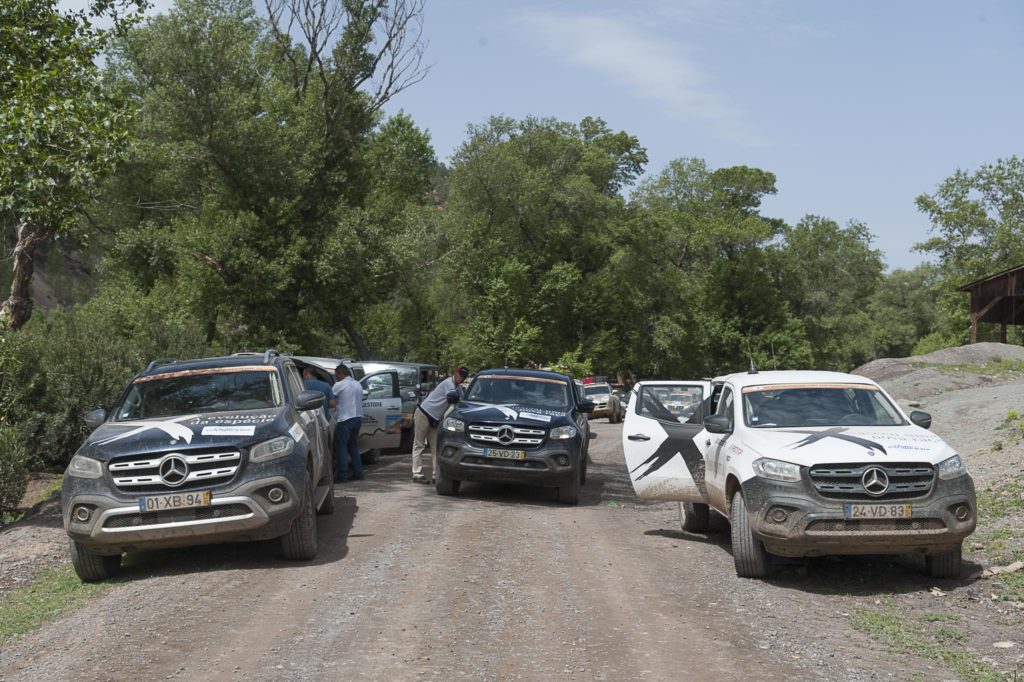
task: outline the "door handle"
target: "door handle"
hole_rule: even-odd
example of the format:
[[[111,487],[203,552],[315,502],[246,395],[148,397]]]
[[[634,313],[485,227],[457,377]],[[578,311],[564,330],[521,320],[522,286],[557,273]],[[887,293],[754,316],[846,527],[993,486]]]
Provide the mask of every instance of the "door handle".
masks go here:
[[[398,407],[389,407],[388,406],[387,411],[398,411],[402,408]]]
[[[635,441],[649,441],[651,438],[643,434],[633,434],[627,436],[628,440]]]
[[[711,439],[706,439],[705,444],[706,446],[710,446],[712,442]]]

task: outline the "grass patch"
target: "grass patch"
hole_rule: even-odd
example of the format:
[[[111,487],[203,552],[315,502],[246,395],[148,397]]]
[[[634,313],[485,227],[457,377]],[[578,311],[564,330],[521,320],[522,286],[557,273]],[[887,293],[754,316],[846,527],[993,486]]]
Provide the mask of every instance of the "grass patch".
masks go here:
[[[1024,360],[999,360],[993,359],[993,361],[982,365],[968,364],[962,364],[952,365],[939,363],[917,362],[911,365],[916,368],[933,368],[945,374],[953,375],[963,373],[993,376],[1001,378],[1014,378],[1024,375]]]
[[[920,623],[911,621],[895,613],[870,610],[861,610],[855,614],[852,623],[854,628],[867,634],[873,639],[885,644],[890,650],[900,654],[914,654],[943,663],[961,679],[971,682],[1002,682],[1006,677],[997,670],[987,665],[971,652],[961,649],[967,638],[967,632],[945,625],[930,629]],[[951,622],[938,614],[925,614],[926,622]],[[939,620],[926,621],[931,617]]]
[[[927,613],[922,616],[922,621],[929,623],[943,622],[948,623],[958,623],[960,620],[960,616],[955,614],[933,613]]]
[[[1000,518],[1012,513],[1024,512],[1024,475],[1019,475],[1008,482],[997,486],[993,485],[978,494],[978,512],[981,520],[988,520]]]
[[[75,574],[69,563],[46,570],[30,583],[0,597],[0,647],[15,638],[35,630],[50,620],[76,609],[111,587],[110,583],[83,583]]]

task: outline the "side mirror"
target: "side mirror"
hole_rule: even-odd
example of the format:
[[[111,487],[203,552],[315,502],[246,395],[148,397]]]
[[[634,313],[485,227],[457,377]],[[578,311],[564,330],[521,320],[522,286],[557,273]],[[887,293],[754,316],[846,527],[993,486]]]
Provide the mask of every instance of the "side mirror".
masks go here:
[[[595,403],[591,400],[585,399],[580,401],[579,406],[580,411],[584,413],[592,413],[595,407]]]
[[[460,400],[460,395],[458,391],[454,390],[447,392],[446,397],[447,403],[451,405],[457,404]]]
[[[305,411],[322,408],[325,395],[318,391],[304,391],[295,398],[295,408],[300,411]]]
[[[729,433],[729,419],[724,415],[712,415],[704,418],[703,425],[706,430],[711,433]]]
[[[363,389],[362,392],[362,398],[363,400],[367,399],[369,395],[369,391],[367,389]]]
[[[930,429],[931,423],[931,415],[926,412],[916,410],[911,412],[910,417],[913,424],[925,429]]]
[[[99,408],[85,414],[84,421],[89,428],[94,430],[104,423],[106,420],[108,415],[106,409]]]

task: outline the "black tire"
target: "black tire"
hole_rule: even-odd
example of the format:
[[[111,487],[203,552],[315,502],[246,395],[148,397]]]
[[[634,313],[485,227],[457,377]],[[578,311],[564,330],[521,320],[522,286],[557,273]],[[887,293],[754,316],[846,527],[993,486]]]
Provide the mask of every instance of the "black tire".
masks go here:
[[[587,470],[588,462],[589,458],[589,454],[585,452],[582,457],[582,462],[580,470],[580,485],[582,486],[586,484]]]
[[[703,533],[707,531],[709,524],[709,509],[708,504],[684,502],[679,502],[679,513],[681,529],[684,531],[696,533]]]
[[[558,502],[569,505],[577,505],[579,500],[580,486],[580,476],[574,476],[568,485],[558,487]]]
[[[335,509],[334,485],[333,458],[328,458],[327,468],[325,474],[324,481],[328,487],[328,493],[317,510],[317,514],[324,515],[330,515],[334,513]]]
[[[306,561],[314,559],[317,555],[318,541],[316,515],[314,508],[313,493],[313,485],[311,477],[307,474],[300,514],[294,519],[288,532],[281,537],[282,550],[284,557],[289,560]]]
[[[927,571],[930,577],[942,579],[959,579],[961,575],[962,546],[958,546],[954,551],[941,554],[930,555],[926,555],[925,559]]]
[[[88,551],[73,540],[69,540],[71,560],[76,573],[83,582],[99,582],[110,578],[119,571],[121,563],[121,555],[98,555]]]
[[[769,564],[769,555],[762,542],[754,537],[750,528],[749,517],[741,491],[737,490],[733,496],[730,514],[732,549],[736,573],[738,577],[753,578],[763,578],[767,576]]]
[[[367,465],[374,464],[377,460],[380,453],[379,447],[374,449],[370,450],[365,453],[361,453],[361,460],[362,464]]]
[[[435,490],[438,495],[449,496],[458,495],[461,485],[461,481],[452,479],[445,476],[441,467],[437,466],[434,474],[435,486]]]

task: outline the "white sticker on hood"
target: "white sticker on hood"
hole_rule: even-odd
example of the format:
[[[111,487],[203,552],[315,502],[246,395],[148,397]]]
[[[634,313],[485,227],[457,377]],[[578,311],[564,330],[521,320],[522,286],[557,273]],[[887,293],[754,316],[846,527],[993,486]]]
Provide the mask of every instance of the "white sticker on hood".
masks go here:
[[[255,432],[255,425],[240,426],[206,426],[202,428],[201,435],[206,436],[253,436]]]
[[[300,425],[296,423],[292,425],[289,429],[289,433],[296,442],[300,442],[305,436],[305,432]]]
[[[521,418],[550,423],[551,419],[551,416],[526,412],[520,412],[519,417]]]

